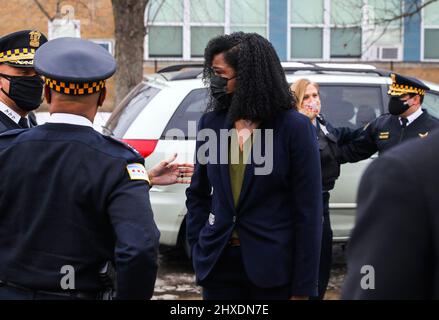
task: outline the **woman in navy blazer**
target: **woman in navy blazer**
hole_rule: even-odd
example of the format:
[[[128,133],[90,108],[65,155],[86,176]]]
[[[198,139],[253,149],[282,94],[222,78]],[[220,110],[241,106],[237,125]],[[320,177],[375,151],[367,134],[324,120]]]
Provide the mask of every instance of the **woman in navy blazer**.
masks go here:
[[[272,45],[264,38],[256,34],[234,33],[213,38],[205,50],[204,80],[210,87],[211,98],[208,111],[200,119],[196,150],[195,171],[187,192],[187,237],[190,247],[198,284],[202,286],[204,299],[303,299],[317,294],[317,286],[322,228],[322,191],[319,153],[315,131],[308,118],[293,110],[295,104],[278,57]]]

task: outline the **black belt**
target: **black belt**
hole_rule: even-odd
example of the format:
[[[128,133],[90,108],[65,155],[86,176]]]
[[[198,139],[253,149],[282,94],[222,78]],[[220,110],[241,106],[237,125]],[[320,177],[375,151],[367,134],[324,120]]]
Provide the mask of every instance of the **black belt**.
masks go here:
[[[0,280],[0,288],[3,287],[7,287],[20,290],[26,292],[34,294],[50,295],[60,297],[71,298],[75,298],[85,300],[95,300],[99,299],[101,295],[99,293],[83,292],[74,291],[70,292],[58,292],[39,290],[35,290],[18,285],[17,284]]]

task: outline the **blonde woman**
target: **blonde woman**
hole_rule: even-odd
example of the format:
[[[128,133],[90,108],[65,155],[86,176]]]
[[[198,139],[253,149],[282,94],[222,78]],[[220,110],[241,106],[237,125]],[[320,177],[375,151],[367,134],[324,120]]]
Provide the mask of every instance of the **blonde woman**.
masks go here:
[[[330,196],[329,192],[334,188],[335,182],[340,174],[340,164],[337,159],[339,145],[349,142],[355,138],[361,133],[362,129],[354,130],[347,128],[334,128],[328,123],[324,119],[320,113],[321,109],[321,102],[318,84],[312,82],[307,79],[300,79],[291,86],[291,90],[295,94],[297,102],[296,105],[299,112],[307,116],[315,126],[318,139],[322,174],[323,198],[323,229],[319,276],[319,286],[318,291],[319,295],[314,299],[323,299],[329,279],[331,267],[332,253],[332,232],[329,213],[329,200]]]

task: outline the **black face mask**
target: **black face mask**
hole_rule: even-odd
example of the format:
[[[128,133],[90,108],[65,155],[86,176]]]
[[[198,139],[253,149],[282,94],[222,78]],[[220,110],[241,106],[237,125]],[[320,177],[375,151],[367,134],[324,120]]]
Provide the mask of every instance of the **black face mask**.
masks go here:
[[[399,97],[391,97],[389,101],[388,107],[389,111],[392,115],[400,115],[409,109],[410,107],[409,103],[406,101],[401,101]]]
[[[215,99],[221,104],[225,106],[230,106],[233,95],[233,93],[228,93],[227,90],[227,85],[228,81],[234,79],[235,77],[229,79],[215,75],[213,75],[210,81],[210,88],[212,96]]]
[[[42,97],[44,82],[39,75],[31,76],[13,76],[2,74],[0,76],[10,81],[9,92],[8,94],[2,87],[1,91],[8,97],[15,102],[17,106],[21,109],[25,111],[30,111],[34,110],[38,108],[42,102]]]

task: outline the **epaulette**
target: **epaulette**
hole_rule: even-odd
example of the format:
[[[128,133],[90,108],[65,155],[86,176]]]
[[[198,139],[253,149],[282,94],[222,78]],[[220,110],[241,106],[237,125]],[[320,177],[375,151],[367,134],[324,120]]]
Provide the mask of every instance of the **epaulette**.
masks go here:
[[[118,145],[123,146],[124,148],[129,150],[137,156],[142,157],[140,153],[133,147],[125,142],[111,136],[105,135],[104,134],[104,138],[112,142],[117,144]]]
[[[373,125],[372,128],[375,128],[377,123],[382,120],[384,121],[385,119],[390,117],[394,117],[395,116],[389,113],[383,113],[376,118],[367,123],[363,128],[363,131],[367,129],[369,126]]]
[[[7,137],[16,136],[22,133],[27,131],[29,129],[11,129],[13,130],[9,130],[2,133],[0,133],[0,138]]]
[[[377,121],[385,118],[393,117],[395,116],[389,113],[384,113],[378,116],[374,119],[370,121],[369,122],[369,123],[373,123]]]
[[[380,118],[386,116],[392,116],[392,114],[388,113],[384,113],[380,115],[376,118]]]

